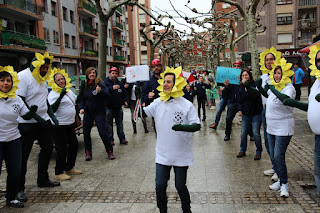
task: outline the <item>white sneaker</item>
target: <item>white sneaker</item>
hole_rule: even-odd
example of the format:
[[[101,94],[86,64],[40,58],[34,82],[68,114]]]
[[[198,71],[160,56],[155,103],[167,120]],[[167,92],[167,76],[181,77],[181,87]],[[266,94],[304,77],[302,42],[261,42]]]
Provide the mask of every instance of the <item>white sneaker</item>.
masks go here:
[[[289,192],[288,183],[284,184],[282,184],[280,190],[280,196],[286,198],[290,197],[289,196]]]
[[[278,191],[280,188],[280,181],[278,181],[269,186],[270,191],[271,190]]]
[[[278,177],[277,173],[274,173],[272,177],[271,176],[271,180],[276,182],[277,180],[278,182]]]
[[[265,170],[264,173],[263,171],[264,175],[269,176],[271,176],[276,172],[272,169],[268,170]]]
[[[216,108],[215,106],[211,106],[210,109],[212,110]]]

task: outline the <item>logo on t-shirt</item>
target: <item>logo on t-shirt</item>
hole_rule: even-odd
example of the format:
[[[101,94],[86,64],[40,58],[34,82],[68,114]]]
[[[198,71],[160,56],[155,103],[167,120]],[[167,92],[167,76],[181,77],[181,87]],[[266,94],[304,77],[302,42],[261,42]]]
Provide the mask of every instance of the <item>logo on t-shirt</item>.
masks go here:
[[[122,90],[120,89],[117,90],[119,91],[117,92],[122,93]]]
[[[183,112],[175,112],[174,115],[173,121],[175,124],[179,124],[183,123]]]
[[[20,108],[18,104],[13,104],[12,107],[13,107],[13,111],[17,114],[19,114],[19,112]]]
[[[202,89],[205,89],[205,86],[202,86]]]

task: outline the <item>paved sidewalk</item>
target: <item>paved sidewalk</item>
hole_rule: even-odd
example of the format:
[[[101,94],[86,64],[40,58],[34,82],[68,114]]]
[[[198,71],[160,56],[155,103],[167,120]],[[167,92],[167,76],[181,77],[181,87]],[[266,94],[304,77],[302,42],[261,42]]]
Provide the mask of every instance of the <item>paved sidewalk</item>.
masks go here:
[[[320,212],[320,208],[303,189],[303,187],[314,184],[313,171],[313,135],[308,126],[306,113],[295,109],[296,131],[287,151],[287,161],[290,189],[290,197],[286,199],[281,198],[278,192],[270,191],[268,187],[272,182],[269,177],[263,175],[263,170],[270,169],[271,164],[267,154],[264,150],[261,161],[254,161],[255,149],[254,142],[248,142],[247,156],[238,160],[235,155],[239,152],[241,127],[239,117],[235,120],[230,141],[224,142],[225,112],[223,114],[218,130],[214,131],[208,128],[215,115],[216,111],[207,109],[208,119],[202,125],[201,131],[194,133],[194,143],[195,165],[188,170],[188,185],[192,199],[192,211],[196,213],[217,212]],[[124,109],[124,129],[129,145],[119,145],[119,141],[116,136],[114,151],[116,159],[112,161],[108,160],[101,141],[95,127],[92,132],[93,146],[93,160],[88,162],[84,161],[83,136],[78,137],[80,142],[79,152],[76,167],[84,171],[83,175],[73,176],[71,181],[63,181],[60,187],[52,188],[37,188],[36,183],[37,155],[39,148],[35,143],[29,159],[27,178],[27,195],[29,199],[24,209],[1,208],[5,203],[4,193],[6,172],[2,171],[0,182],[1,195],[0,204],[0,212],[30,212],[34,213],[55,212],[105,212],[126,213],[157,212],[154,186],[155,172],[155,135],[151,126],[151,119],[148,119],[149,134],[144,133],[142,123],[138,124],[138,134],[133,134],[129,109]],[[174,186],[174,173],[168,185],[169,204],[168,212],[176,213],[181,212],[179,198]],[[54,179],[55,154],[54,152],[49,171],[51,179]],[[303,88],[302,101],[307,101],[306,88]]]

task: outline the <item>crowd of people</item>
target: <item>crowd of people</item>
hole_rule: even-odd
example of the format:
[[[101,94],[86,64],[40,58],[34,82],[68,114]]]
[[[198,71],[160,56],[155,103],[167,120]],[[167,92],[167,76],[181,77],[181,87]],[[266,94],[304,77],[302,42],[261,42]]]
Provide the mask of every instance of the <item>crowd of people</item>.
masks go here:
[[[256,149],[254,160],[260,160],[262,152],[261,125],[263,125],[264,143],[272,165],[271,169],[262,172],[271,176],[274,183],[268,187],[272,190],[280,190],[280,197],[289,197],[288,177],[285,156],[286,151],[294,132],[293,107],[308,111],[308,120],[311,128],[315,135],[315,179],[320,193],[320,135],[317,109],[320,99],[320,44],[311,48],[310,59],[312,74],[316,79],[309,97],[309,104],[299,102],[301,94],[301,86],[304,74],[297,64],[288,63],[275,48],[266,49],[260,56],[260,66],[261,78],[254,80],[250,68],[243,68],[242,62],[236,61],[232,66],[241,70],[238,84],[231,84],[228,79],[216,84],[214,74],[193,72],[196,82],[188,82],[181,76],[182,72],[181,66],[175,69],[167,67],[164,72],[160,59],[154,59],[151,64],[152,72],[150,80],[145,82],[123,83],[118,80],[119,70],[112,66],[106,79],[99,79],[95,67],[89,67],[85,72],[85,79],[81,84],[78,96],[73,93],[68,75],[63,69],[51,68],[53,58],[47,52],[43,55],[37,52],[29,68],[16,73],[11,66],[0,67],[0,105],[2,109],[0,113],[0,122],[6,125],[0,129],[0,160],[6,161],[8,177],[6,197],[8,206],[21,208],[28,199],[25,193],[25,185],[28,159],[35,140],[39,143],[38,173],[37,182],[38,187],[58,187],[61,181],[70,180],[73,175],[81,175],[82,171],[75,168],[78,150],[78,141],[74,130],[78,112],[83,115],[83,130],[85,153],[85,160],[89,161],[93,159],[91,131],[95,123],[106,151],[106,157],[111,160],[116,159],[112,149],[114,144],[113,125],[115,120],[120,145],[128,144],[123,128],[123,107],[130,107],[133,133],[137,133],[135,113],[139,114],[142,119],[145,134],[149,132],[145,118],[152,117],[152,123],[157,137],[156,152],[156,183],[157,205],[161,212],[167,212],[167,199],[166,190],[172,166],[175,173],[175,185],[180,196],[183,212],[191,212],[190,197],[186,182],[188,167],[193,164],[192,133],[201,129],[200,120],[205,121],[207,116],[206,105],[214,109],[217,99],[219,102],[214,123],[209,127],[217,131],[223,110],[227,107],[226,124],[224,141],[230,141],[233,120],[237,113],[241,118],[240,150],[236,157],[241,158],[246,156],[248,135],[255,141]],[[53,147],[56,151],[55,182],[49,179],[48,168]],[[198,111],[197,113],[192,101],[197,97]],[[51,91],[47,91],[50,85]]]

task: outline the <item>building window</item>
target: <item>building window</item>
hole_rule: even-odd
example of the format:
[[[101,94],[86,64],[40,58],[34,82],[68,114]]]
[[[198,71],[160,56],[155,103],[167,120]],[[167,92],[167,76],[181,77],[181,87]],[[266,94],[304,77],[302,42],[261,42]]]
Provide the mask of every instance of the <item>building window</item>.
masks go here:
[[[292,24],[292,14],[277,14],[277,25],[287,25]]]
[[[293,42],[293,38],[291,33],[286,33],[288,34],[279,34],[277,35],[278,43],[279,44],[288,44]]]
[[[77,48],[76,41],[76,37],[74,36],[72,36],[72,48],[75,49]]]
[[[226,58],[230,58],[230,52],[226,52],[225,55]]]
[[[112,56],[112,47],[110,47],[110,56]]]
[[[43,11],[46,13],[48,13],[48,9],[47,0],[41,0],[41,6],[43,6]]]
[[[53,16],[57,16],[56,10],[57,10],[56,6],[56,2],[52,1],[51,2],[51,13]]]
[[[231,5],[227,3],[223,3],[222,6],[223,9],[226,9],[231,8]]]
[[[74,11],[70,10],[70,21],[71,23],[75,23],[74,20]]]
[[[63,7],[63,20],[68,21],[67,16],[67,8]]]
[[[44,35],[44,39],[45,41],[50,43],[50,33],[49,29],[48,29],[44,27],[43,26]]]
[[[145,17],[145,13],[141,13],[140,15],[139,13],[139,18],[144,19]]]
[[[109,47],[107,45],[106,52],[107,57],[109,54]]]
[[[277,4],[279,5],[288,4],[292,4],[292,0],[277,0]]]
[[[143,55],[147,55],[147,51],[141,51],[142,56]]]
[[[70,47],[69,40],[69,34],[64,34],[65,46],[65,47],[69,48]]]
[[[57,31],[53,31],[53,40],[54,44],[59,44],[59,33]]]

